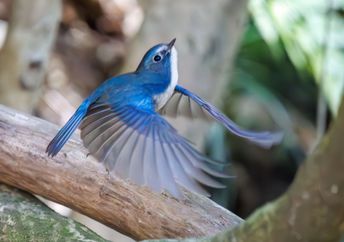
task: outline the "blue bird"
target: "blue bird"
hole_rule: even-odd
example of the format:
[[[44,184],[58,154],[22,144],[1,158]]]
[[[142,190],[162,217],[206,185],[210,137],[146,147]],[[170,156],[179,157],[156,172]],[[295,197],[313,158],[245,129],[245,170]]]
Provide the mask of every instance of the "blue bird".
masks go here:
[[[135,71],[110,78],[93,91],[82,103],[73,115],[48,145],[46,151],[49,156],[55,156],[62,148],[76,129],[80,126],[82,141],[91,154],[104,164],[108,171],[112,171],[119,176],[140,185],[145,185],[157,192],[167,192],[176,197],[182,198],[181,187],[204,195],[209,196],[202,185],[221,189],[225,186],[211,177],[228,177],[228,175],[213,169],[208,166],[212,161],[200,153],[167,122],[161,115],[175,116],[180,115],[199,118],[212,118],[224,125],[230,132],[264,147],[269,147],[280,142],[282,137],[282,133],[258,132],[246,131],[242,129],[212,105],[186,89],[178,85],[177,54],[174,44],[176,39],[173,39],[170,43],[157,45],[148,50]]]

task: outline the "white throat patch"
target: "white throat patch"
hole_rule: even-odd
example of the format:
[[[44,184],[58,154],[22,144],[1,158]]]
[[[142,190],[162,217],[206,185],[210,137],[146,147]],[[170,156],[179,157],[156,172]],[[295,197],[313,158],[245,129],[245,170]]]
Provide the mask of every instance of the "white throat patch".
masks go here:
[[[171,70],[171,78],[170,83],[166,90],[165,89],[164,93],[154,96],[154,98],[156,105],[156,110],[158,110],[162,108],[170,98],[171,97],[178,82],[178,75],[177,56],[177,51],[175,47],[172,47],[171,52],[170,62]]]

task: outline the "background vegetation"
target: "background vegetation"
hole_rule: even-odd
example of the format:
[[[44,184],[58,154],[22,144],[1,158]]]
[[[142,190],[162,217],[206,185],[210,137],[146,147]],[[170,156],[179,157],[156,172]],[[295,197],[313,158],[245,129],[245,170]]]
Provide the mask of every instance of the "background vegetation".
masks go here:
[[[207,66],[216,63],[212,73],[226,73],[219,75],[226,84],[216,83],[217,86],[207,98],[221,106],[227,115],[246,128],[258,130],[282,129],[285,133],[285,138],[282,144],[270,150],[263,150],[225,132],[220,126],[212,124],[206,135],[205,142],[194,141],[213,158],[231,163],[231,169],[236,178],[224,181],[229,189],[212,191],[214,200],[241,217],[246,218],[258,207],[278,197],[286,191],[293,180],[297,170],[325,133],[332,121],[336,119],[341,101],[344,83],[344,1],[340,0],[288,0],[249,0],[246,7],[241,10],[245,25],[239,27],[235,34],[240,41],[233,47],[236,54],[233,60],[213,62],[213,57],[209,56],[210,61]],[[31,111],[39,117],[61,125],[67,120],[84,97],[108,77],[119,73],[128,68],[128,59],[133,58],[132,49],[138,50],[133,43],[142,37],[142,22],[155,17],[145,10],[155,1],[147,1],[142,5],[137,1],[103,0],[86,1],[64,0],[62,8],[61,19],[46,69],[46,73],[38,92],[34,94],[38,98],[27,111]],[[0,0],[0,40],[5,41],[11,13],[12,0]],[[47,202],[52,207],[87,224],[81,215],[69,210],[65,210]],[[180,47],[179,53],[185,51],[187,40],[178,38],[176,45]],[[171,36],[157,35],[153,42],[168,41]],[[14,101],[9,101],[0,96],[2,103],[20,109]],[[196,80],[190,80],[196,88],[202,89],[202,85],[209,85]],[[101,232],[103,228],[96,231],[113,240],[113,232]],[[189,31],[202,34],[202,30],[189,26]],[[179,65],[188,65],[184,59],[180,57]],[[225,67],[225,71],[215,69],[222,63]],[[142,43],[140,48],[144,50],[151,46]],[[219,27],[217,35],[225,35]],[[223,28],[227,27],[227,20],[223,20]],[[2,95],[7,91],[0,85]],[[201,70],[203,66],[195,66],[195,70]],[[179,127],[187,125],[185,119]],[[187,77],[198,76],[187,73]],[[169,33],[168,24],[164,30]],[[204,97],[209,90],[203,90]],[[225,44],[220,44],[220,48],[225,48]],[[144,53],[136,53],[140,56]]]

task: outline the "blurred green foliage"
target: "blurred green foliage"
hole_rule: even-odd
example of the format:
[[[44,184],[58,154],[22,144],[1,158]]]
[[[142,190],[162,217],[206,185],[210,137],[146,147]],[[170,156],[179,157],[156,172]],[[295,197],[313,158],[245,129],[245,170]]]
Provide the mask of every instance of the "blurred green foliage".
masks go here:
[[[248,25],[243,39],[241,45],[235,65],[230,90],[230,95],[242,94],[247,94],[255,99],[269,109],[270,113],[283,128],[286,125],[290,125],[290,121],[284,107],[285,104],[295,107],[304,113],[308,119],[314,120],[316,110],[314,105],[317,95],[317,89],[313,82],[313,77],[303,70],[298,71],[294,66],[289,59],[282,43],[278,42],[274,48],[278,48],[279,56],[277,59],[275,56],[275,52],[265,41],[253,21],[251,20]],[[242,121],[245,122],[244,118]]]
[[[319,114],[317,108],[320,89],[323,93],[331,113],[335,116],[341,100],[344,82],[344,20],[343,16],[344,8],[344,0],[305,0],[301,1],[291,0],[249,0],[249,20],[235,61],[230,84],[224,103],[225,112],[238,123],[244,127],[255,130],[283,130],[286,136],[283,143],[271,150],[262,150],[248,143],[230,136],[223,142],[225,149],[211,146],[220,142],[208,142],[208,152],[213,158],[228,157],[227,160],[232,160],[237,178],[233,180],[224,181],[230,189],[226,191],[215,191],[214,200],[230,208],[240,215],[245,216],[258,206],[276,197],[286,189],[292,180],[298,166],[315,144],[316,138],[315,126]],[[218,132],[213,132],[210,138],[219,137]]]
[[[304,0],[300,1],[294,0],[251,0],[249,3],[249,10],[253,20],[265,42],[276,60],[284,59],[284,53],[286,53],[302,79],[308,79],[303,76],[308,74],[312,76],[319,86],[324,94],[331,111],[335,115],[338,109],[343,91],[344,81],[344,22],[343,14],[344,8],[344,0]]]

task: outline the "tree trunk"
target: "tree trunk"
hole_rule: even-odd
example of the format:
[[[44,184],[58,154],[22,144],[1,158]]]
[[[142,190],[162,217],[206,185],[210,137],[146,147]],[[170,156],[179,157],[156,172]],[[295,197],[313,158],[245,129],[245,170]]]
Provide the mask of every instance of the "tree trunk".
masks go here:
[[[38,100],[40,92],[40,87],[43,81],[45,72],[52,47],[57,33],[57,29],[61,14],[61,0],[34,0],[30,1],[26,0],[15,0],[13,2],[7,37],[4,45],[0,52],[0,103],[7,105],[26,112],[32,112]]]
[[[130,47],[128,56],[124,71],[130,71],[135,70],[140,59],[148,48],[159,42],[167,42],[176,37],[176,47],[178,51],[179,69],[179,83],[197,93],[204,98],[212,102],[217,102],[221,100],[222,90],[228,82],[230,78],[230,69],[243,29],[246,16],[246,8],[247,0],[191,0],[187,1],[179,0],[140,0],[145,16],[143,25],[138,35],[134,40]],[[186,136],[199,145],[201,144],[209,124],[171,120],[173,124],[183,136]]]
[[[255,242],[290,242],[294,241],[303,242],[339,242],[344,233],[344,151],[343,147],[344,141],[344,102],[342,102],[338,117],[328,133],[310,157],[301,166],[293,183],[288,191],[277,200],[266,205],[258,210],[239,226],[233,229],[229,228],[224,232],[208,239],[172,240],[168,240],[171,242],[175,241],[186,242]],[[158,240],[161,242],[167,240]]]

